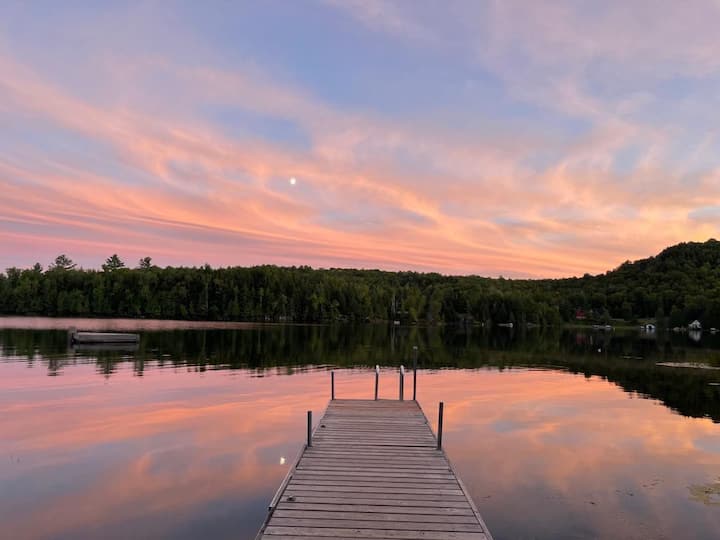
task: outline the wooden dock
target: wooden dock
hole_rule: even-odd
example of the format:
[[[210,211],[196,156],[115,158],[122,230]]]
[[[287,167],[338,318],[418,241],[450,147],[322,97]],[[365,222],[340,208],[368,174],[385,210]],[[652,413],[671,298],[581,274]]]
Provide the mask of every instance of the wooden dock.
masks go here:
[[[415,540],[493,540],[470,497],[431,430],[426,417],[416,401],[388,400],[331,400],[323,417],[312,434],[311,446],[306,446],[273,499],[268,517],[257,538],[263,540],[306,540],[310,538],[332,539]]]

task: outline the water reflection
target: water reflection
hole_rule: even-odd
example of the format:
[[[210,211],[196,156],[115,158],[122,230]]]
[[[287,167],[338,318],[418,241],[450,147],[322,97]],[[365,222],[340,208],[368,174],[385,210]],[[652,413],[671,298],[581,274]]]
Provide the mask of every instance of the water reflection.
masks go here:
[[[432,420],[439,400],[446,401],[444,444],[497,539],[716,538],[720,520],[716,493],[720,472],[719,388],[717,371],[656,366],[659,361],[717,363],[717,350],[709,339],[696,347],[683,336],[646,336],[595,334],[574,331],[488,334],[440,329],[273,327],[179,330],[166,327],[144,333],[137,351],[82,351],[69,349],[63,331],[7,329],[0,331],[0,514],[3,538],[254,538],[268,503],[304,438],[304,411],[322,412],[329,394],[327,366],[346,366],[336,372],[336,392],[339,397],[370,397],[374,387],[371,365],[382,363],[381,397],[397,397],[396,365],[407,363],[414,343],[422,348],[418,398]]]
[[[424,409],[433,411],[437,400],[451,400],[446,406],[445,431],[450,454],[489,523],[499,538],[673,538],[716,538],[720,515],[688,497],[688,485],[707,481],[720,470],[720,428],[706,419],[683,419],[650,400],[628,399],[613,385],[594,377],[588,379],[556,372],[518,370],[510,373],[484,372],[478,376],[456,371],[444,372],[423,390],[421,401]]]
[[[47,366],[48,375],[58,375],[71,366],[93,363],[102,375],[111,376],[119,367],[131,364],[136,375],[142,376],[147,368],[182,367],[201,372],[218,369],[249,370],[257,376],[280,367],[286,373],[302,372],[308,366],[331,365],[338,366],[409,365],[414,344],[420,347],[419,365],[423,368],[474,368],[492,366],[501,370],[521,366],[536,366],[604,377],[629,392],[660,400],[674,410],[691,417],[709,417],[720,423],[720,370],[700,368],[720,368],[720,336],[705,334],[700,345],[686,335],[638,332],[595,332],[583,330],[549,329],[486,332],[479,329],[397,327],[381,325],[344,326],[305,326],[122,320],[0,319],[0,352],[4,358]],[[65,328],[71,326],[82,328],[141,331],[141,342],[129,349],[124,346],[101,346],[69,348]],[[13,328],[29,321],[39,326],[50,324],[55,330]]]
[[[3,525],[3,538],[252,538],[264,516],[266,506],[288,467],[279,458],[294,454],[303,435],[302,413],[309,408],[320,409],[327,391],[318,378],[273,377],[271,385],[243,374],[228,376],[159,370],[140,380],[121,369],[111,381],[100,380],[89,366],[79,366],[57,384],[55,379],[40,379],[17,363],[1,367],[3,392],[0,401],[1,456],[8,458],[0,467],[0,521]]]

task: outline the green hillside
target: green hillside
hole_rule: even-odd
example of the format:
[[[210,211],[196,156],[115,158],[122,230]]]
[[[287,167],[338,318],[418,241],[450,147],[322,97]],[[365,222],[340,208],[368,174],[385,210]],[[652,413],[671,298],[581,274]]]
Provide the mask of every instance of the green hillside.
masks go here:
[[[702,243],[683,243],[667,248],[656,256],[623,264],[618,268],[602,275],[556,281],[556,289],[564,299],[563,317],[569,320],[573,306],[579,306],[588,312],[629,320],[640,318],[655,318],[661,324],[672,326],[683,326],[697,318],[706,327],[720,327],[720,242],[712,239]]]

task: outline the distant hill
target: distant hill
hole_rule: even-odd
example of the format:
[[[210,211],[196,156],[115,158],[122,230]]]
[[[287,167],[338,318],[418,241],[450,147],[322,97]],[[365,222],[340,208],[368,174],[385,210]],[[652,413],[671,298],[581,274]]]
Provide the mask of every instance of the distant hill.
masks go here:
[[[220,268],[158,268],[147,257],[131,270],[116,256],[109,257],[102,271],[77,269],[69,258],[60,255],[53,266],[45,271],[39,264],[31,269],[11,268],[0,274],[0,313],[28,315],[122,317],[262,321],[335,322],[398,321],[402,323],[547,325],[568,322],[608,322],[618,318],[632,323],[642,319],[655,319],[660,325],[683,326],[698,318],[705,328],[720,327],[720,242],[713,240],[702,243],[684,243],[669,247],[655,257],[625,263],[605,274],[562,279],[518,280],[472,276],[446,276],[430,273],[269,266]]]
[[[567,297],[565,318],[570,318],[570,304],[575,304],[587,312],[592,311],[628,320],[639,318],[655,318],[662,324],[673,326],[683,326],[697,318],[706,327],[720,327],[720,242],[714,239],[702,243],[694,242],[683,243],[667,248],[656,256],[632,262],[626,262],[616,269],[598,276],[558,280],[558,292]]]

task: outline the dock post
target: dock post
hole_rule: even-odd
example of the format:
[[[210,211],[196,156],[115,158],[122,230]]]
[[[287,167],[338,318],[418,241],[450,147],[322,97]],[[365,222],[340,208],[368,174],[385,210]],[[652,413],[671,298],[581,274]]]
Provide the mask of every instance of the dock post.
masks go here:
[[[413,346],[413,401],[416,401],[417,373],[418,346]]]
[[[331,371],[331,400],[335,400],[335,392],[334,375],[334,371]]]
[[[399,400],[402,401],[404,400],[404,376],[405,372],[404,367],[403,365],[400,366],[399,383]]]
[[[442,449],[442,445],[443,423],[443,417],[444,403],[440,401],[439,405],[438,424],[437,445],[437,449],[440,450]]]
[[[379,365],[376,365],[375,372],[375,385],[374,400],[378,400],[379,379],[380,370]]]
[[[312,447],[312,411],[307,411],[307,447]]]

